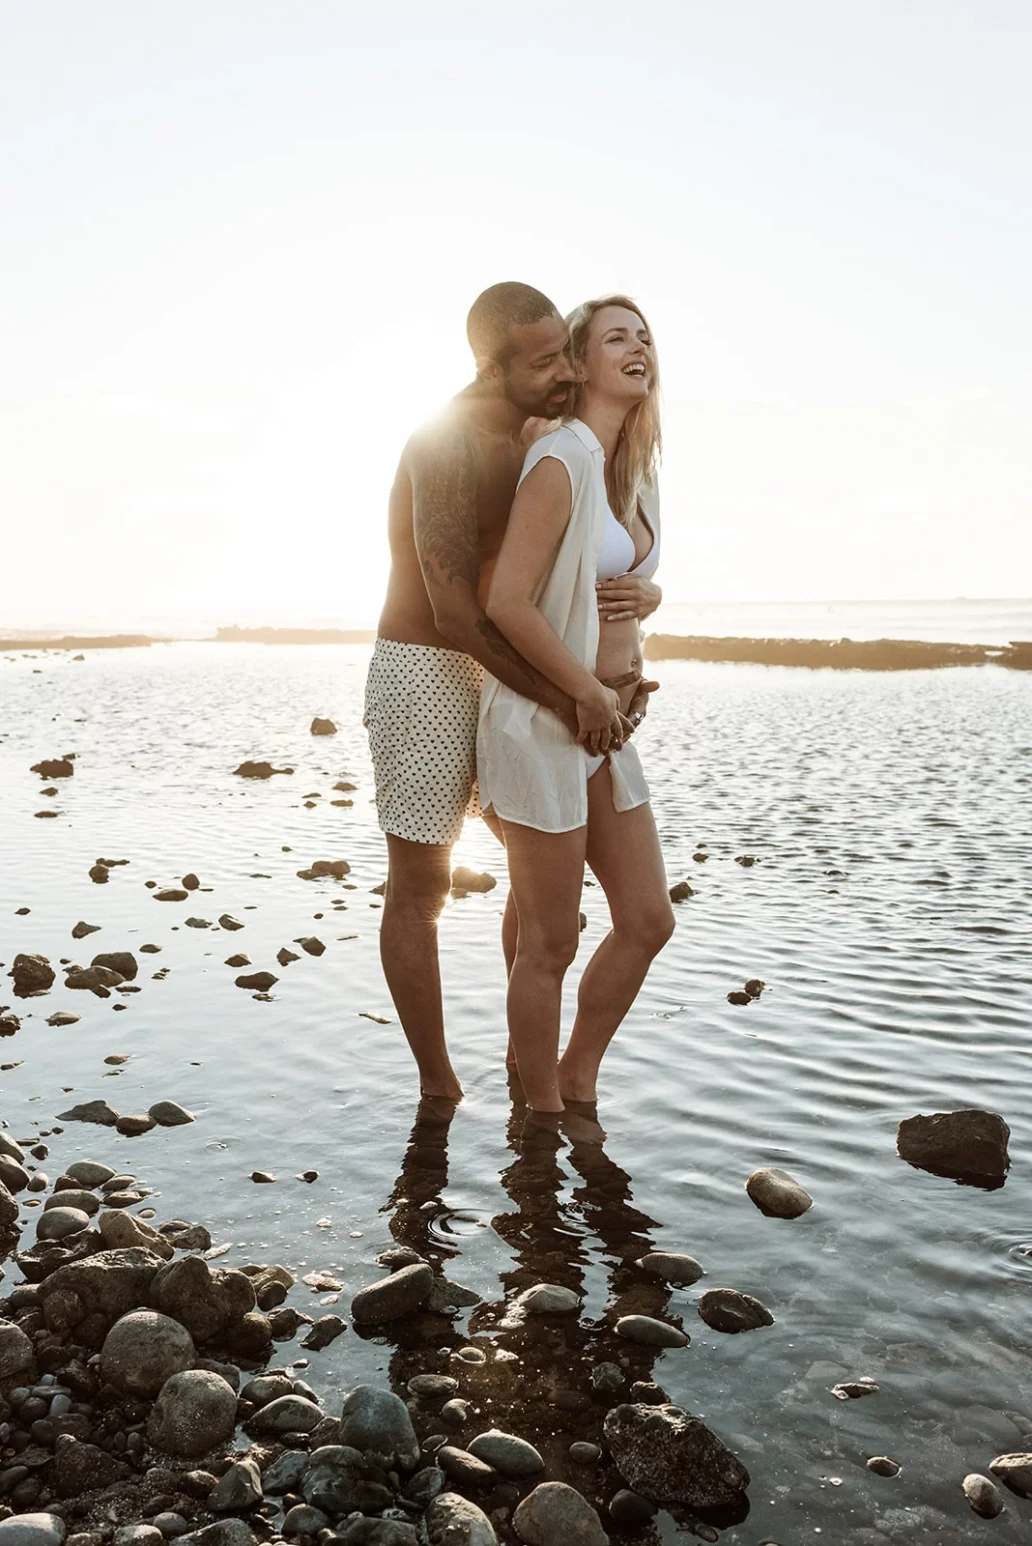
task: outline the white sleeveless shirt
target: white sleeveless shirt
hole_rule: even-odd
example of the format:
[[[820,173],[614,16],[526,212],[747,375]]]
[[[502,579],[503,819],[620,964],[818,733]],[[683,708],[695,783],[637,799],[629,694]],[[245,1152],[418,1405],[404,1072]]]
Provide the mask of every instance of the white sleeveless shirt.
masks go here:
[[[554,713],[484,673],[477,746],[477,761],[481,803],[506,820],[547,832],[569,832],[587,824],[588,756]],[[539,439],[527,453],[520,481],[546,456],[560,461],[568,471],[572,493],[571,514],[552,566],[534,598],[535,604],[576,659],[593,674],[600,636],[595,582],[606,526],[611,515],[605,483],[603,449],[593,431],[580,420],[573,420]],[[615,808],[621,812],[648,801],[649,791],[633,741],[609,757]],[[659,499],[654,487],[642,487],[639,498],[659,552]]]

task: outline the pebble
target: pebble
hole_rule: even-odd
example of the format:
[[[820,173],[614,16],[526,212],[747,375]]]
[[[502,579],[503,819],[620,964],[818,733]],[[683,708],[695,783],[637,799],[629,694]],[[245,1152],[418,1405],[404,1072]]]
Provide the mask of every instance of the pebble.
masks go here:
[[[608,1546],[608,1539],[597,1513],[587,1500],[575,1489],[562,1482],[552,1481],[539,1484],[519,1505],[515,1511],[512,1523],[518,1537],[529,1546],[555,1546],[559,1541],[565,1546]]]
[[[597,1465],[602,1459],[603,1451],[599,1445],[586,1441],[577,1441],[570,1445],[568,1453],[571,1459],[575,1464],[589,1466]]]
[[[627,1340],[645,1345],[671,1348],[689,1345],[690,1337],[685,1332],[670,1324],[652,1317],[641,1315],[628,1315],[618,1318],[615,1328],[617,1334]]]
[[[460,1398],[453,1398],[446,1401],[440,1410],[440,1418],[451,1426],[460,1428],[468,1419],[468,1403]]]
[[[163,1537],[174,1538],[187,1533],[190,1527],[186,1519],[179,1512],[164,1510],[152,1516],[151,1523],[160,1530]]]
[[[604,1362],[592,1367],[590,1378],[592,1388],[598,1393],[614,1393],[622,1389],[626,1383],[626,1375],[619,1365],[609,1362]]]
[[[438,1399],[446,1399],[456,1393],[460,1385],[456,1379],[448,1375],[433,1373],[424,1373],[413,1377],[408,1381],[407,1388],[410,1394],[421,1400],[432,1401]]]
[[[864,1377],[856,1381],[839,1383],[832,1387],[831,1393],[840,1400],[858,1399],[878,1392],[879,1386],[872,1378]]]
[[[649,1521],[657,1514],[658,1508],[654,1503],[628,1489],[619,1489],[611,1499],[608,1505],[608,1513],[615,1523],[622,1525],[632,1525]]]
[[[77,1208],[58,1206],[51,1209],[46,1209],[38,1216],[36,1230],[37,1238],[41,1240],[60,1240],[70,1235],[76,1234],[89,1227],[90,1217],[85,1211]]]
[[[745,1188],[752,1201],[767,1215],[785,1218],[795,1218],[800,1216],[812,1206],[813,1199],[797,1181],[785,1171],[772,1167],[766,1167],[757,1170],[750,1175],[745,1184]]]
[[[521,1292],[513,1302],[513,1306],[530,1315],[565,1314],[577,1312],[580,1307],[580,1297],[570,1289],[560,1285],[540,1283]]]
[[[66,1168],[65,1174],[74,1182],[83,1188],[90,1189],[103,1185],[114,1178],[115,1172],[110,1166],[94,1161],[85,1160],[74,1162]]]
[[[446,1443],[436,1451],[435,1460],[448,1476],[461,1485],[476,1487],[489,1485],[495,1478],[496,1472],[492,1466],[479,1459],[466,1450]]]
[[[97,1213],[100,1207],[100,1200],[92,1190],[67,1188],[54,1192],[44,1205],[45,1212],[60,1207],[68,1207],[80,1210],[91,1216]]]
[[[874,1473],[886,1477],[893,1477],[899,1474],[901,1467],[898,1462],[886,1456],[875,1456],[867,1460],[867,1468]]]
[[[497,1546],[497,1536],[489,1518],[475,1503],[454,1492],[444,1492],[430,1503],[425,1519],[430,1546]]]
[[[962,1485],[964,1493],[973,1511],[985,1518],[996,1518],[1004,1509],[1004,1500],[999,1490],[991,1479],[979,1473],[970,1473],[964,1479]]]
[[[394,1462],[406,1469],[414,1468],[419,1458],[419,1445],[408,1410],[403,1400],[393,1392],[368,1385],[358,1385],[347,1396],[342,1406],[340,1424],[340,1443],[362,1451],[371,1450],[378,1454],[390,1456]]]
[[[991,1462],[989,1468],[993,1475],[1020,1496],[1032,1497],[1032,1451],[1012,1452],[1000,1455]]]
[[[166,1127],[186,1125],[196,1120],[191,1112],[176,1102],[166,1099],[157,1102],[149,1107],[148,1114],[155,1124]]]
[[[361,1289],[353,1296],[351,1308],[352,1317],[357,1324],[379,1324],[399,1318],[420,1307],[428,1299],[433,1283],[433,1271],[427,1263],[419,1263],[401,1268],[385,1279]]]
[[[0,1521],[0,1546],[63,1546],[67,1528],[64,1520],[60,1515],[40,1512],[20,1514]]]
[[[534,1474],[544,1469],[544,1460],[536,1448],[525,1440],[497,1429],[491,1429],[479,1435],[468,1444],[468,1452],[505,1476],[522,1477]]]
[[[697,1306],[699,1315],[709,1327],[720,1332],[734,1334],[775,1324],[774,1317],[766,1306],[754,1296],[731,1289],[717,1288],[704,1293],[700,1298]]]
[[[690,1286],[705,1274],[704,1269],[698,1261],[690,1255],[659,1252],[651,1252],[638,1260],[637,1265],[653,1275],[674,1286]]]

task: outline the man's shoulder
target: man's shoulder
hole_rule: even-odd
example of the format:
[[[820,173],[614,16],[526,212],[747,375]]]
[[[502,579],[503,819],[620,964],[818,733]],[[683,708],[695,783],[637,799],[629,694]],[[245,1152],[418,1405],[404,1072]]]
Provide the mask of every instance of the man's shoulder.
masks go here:
[[[465,457],[475,453],[477,444],[474,428],[470,420],[468,408],[461,396],[452,400],[430,418],[417,427],[409,437],[402,454],[402,461],[414,467],[449,456]]]

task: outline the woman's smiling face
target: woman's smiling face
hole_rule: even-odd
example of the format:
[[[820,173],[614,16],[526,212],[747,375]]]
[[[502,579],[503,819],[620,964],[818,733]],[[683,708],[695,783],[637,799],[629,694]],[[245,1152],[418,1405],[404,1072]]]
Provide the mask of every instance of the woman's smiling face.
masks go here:
[[[591,319],[583,360],[584,381],[592,393],[632,405],[646,398],[651,388],[654,374],[651,336],[641,317],[628,307],[614,305],[601,308]]]

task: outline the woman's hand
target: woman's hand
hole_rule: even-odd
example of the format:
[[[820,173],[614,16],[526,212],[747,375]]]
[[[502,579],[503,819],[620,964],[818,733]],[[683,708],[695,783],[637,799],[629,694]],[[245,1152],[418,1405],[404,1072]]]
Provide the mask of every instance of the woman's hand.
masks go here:
[[[652,614],[662,602],[662,589],[652,581],[643,577],[621,576],[595,584],[601,622],[612,622],[634,619],[642,620]]]
[[[617,749],[622,745],[624,730],[623,716],[620,711],[618,694],[593,678],[592,683],[576,701],[578,728],[577,740],[593,755]]]

